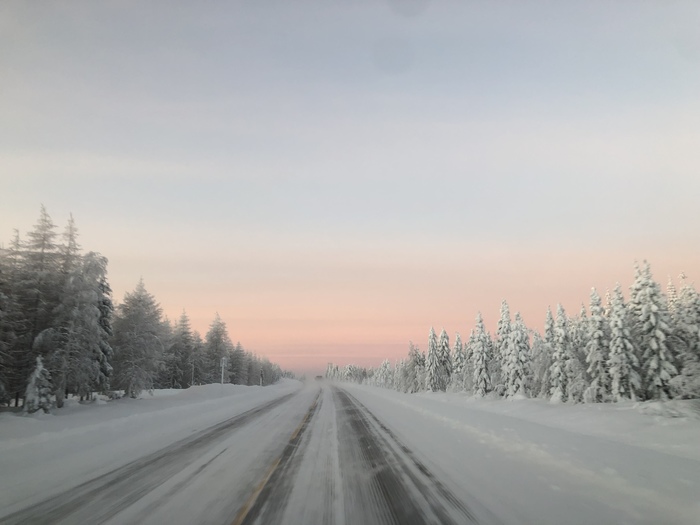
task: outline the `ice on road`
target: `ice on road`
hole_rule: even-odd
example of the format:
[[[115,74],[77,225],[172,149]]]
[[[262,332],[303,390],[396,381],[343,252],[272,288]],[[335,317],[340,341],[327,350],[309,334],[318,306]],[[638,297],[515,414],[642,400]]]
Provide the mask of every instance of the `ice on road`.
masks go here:
[[[264,388],[231,387],[212,397],[216,384],[201,390],[203,399],[197,399],[196,390],[140,404],[115,403],[112,416],[86,424],[86,417],[33,421],[29,418],[2,417],[0,433],[0,523],[102,523],[323,524],[590,524],[691,524],[699,522],[700,463],[692,457],[681,457],[626,443],[469,408],[469,404],[450,405],[429,397],[405,395],[366,387],[317,383],[304,386],[291,380]],[[22,437],[24,430],[13,427],[46,423],[45,431]],[[106,406],[92,412],[107,414]]]

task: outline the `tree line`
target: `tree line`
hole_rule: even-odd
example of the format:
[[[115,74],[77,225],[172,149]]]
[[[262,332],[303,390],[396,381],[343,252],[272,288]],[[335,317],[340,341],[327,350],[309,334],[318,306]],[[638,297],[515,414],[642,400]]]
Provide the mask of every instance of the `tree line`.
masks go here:
[[[158,388],[182,388],[221,381],[244,385],[269,385],[290,374],[268,360],[245,350],[240,343],[233,344],[225,324],[217,314],[204,338],[192,330],[186,311],[173,323],[165,317],[159,304],[141,280],[133,291],[126,294],[122,303],[115,306],[107,276],[107,258],[95,252],[83,253],[78,241],[78,232],[72,215],[61,235],[43,205],[38,222],[23,240],[16,229],[8,248],[0,248],[0,405],[22,407],[30,412],[63,406],[66,395],[71,394],[89,400],[96,393],[136,397],[143,391]]]
[[[507,301],[503,301],[495,334],[487,332],[480,312],[465,344],[457,333],[452,349],[445,329],[438,336],[432,327],[429,332],[427,354],[410,342],[408,356],[392,365],[387,359],[377,369],[329,364],[325,374],[328,379],[370,384],[409,393],[424,391],[464,391],[479,397],[490,395],[508,398],[527,397],[547,398],[554,402],[613,402],[627,400],[659,400],[700,397],[700,295],[692,284],[681,274],[680,292],[670,279],[665,295],[654,280],[648,263],[635,266],[635,277],[627,301],[619,284],[602,299],[595,289],[591,291],[588,309],[583,304],[578,315],[568,316],[561,304],[557,305],[555,316],[548,307],[543,333],[528,328],[518,312],[512,318]]]

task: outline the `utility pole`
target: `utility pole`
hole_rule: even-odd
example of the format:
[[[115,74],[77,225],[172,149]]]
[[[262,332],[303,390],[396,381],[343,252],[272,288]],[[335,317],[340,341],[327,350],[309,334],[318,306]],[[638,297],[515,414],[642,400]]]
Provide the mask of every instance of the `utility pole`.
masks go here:
[[[226,357],[222,357],[221,360],[221,383],[223,386],[224,382],[224,370],[226,363]]]

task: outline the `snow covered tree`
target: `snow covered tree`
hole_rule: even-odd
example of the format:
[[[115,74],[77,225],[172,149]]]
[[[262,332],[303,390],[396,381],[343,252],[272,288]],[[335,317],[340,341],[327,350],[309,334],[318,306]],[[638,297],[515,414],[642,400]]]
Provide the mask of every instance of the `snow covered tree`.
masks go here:
[[[393,371],[390,362],[386,358],[377,371],[375,377],[375,385],[380,387],[387,388],[393,388]]]
[[[25,332],[24,325],[24,317],[17,301],[16,279],[18,271],[18,254],[12,247],[19,247],[19,238],[17,233],[16,240],[10,246],[9,250],[0,249],[0,404],[9,403],[13,397],[17,401],[26,388],[27,377],[23,377],[19,374],[26,354],[26,349],[20,337]]]
[[[247,356],[240,342],[238,342],[233,349],[231,356],[232,379],[234,384],[246,385],[248,382],[247,374],[249,365],[247,360]]]
[[[550,394],[552,402],[562,402],[566,400],[567,396],[567,386],[568,381],[567,370],[567,363],[570,356],[568,326],[566,315],[562,305],[558,303],[554,333],[552,363],[550,370]]]
[[[491,378],[494,388],[499,394],[503,394],[505,390],[505,364],[509,351],[511,324],[509,306],[505,299],[503,300],[500,309],[500,315],[497,327],[496,336],[490,358],[489,366],[491,374]]]
[[[440,377],[440,384],[439,386],[441,391],[446,391],[450,382],[452,365],[451,360],[451,354],[449,336],[443,327],[440,335],[438,345],[438,349]]]
[[[525,396],[526,392],[526,385],[529,373],[530,357],[530,351],[528,331],[519,313],[516,313],[514,322],[508,334],[508,340],[504,346],[506,350],[505,354],[502,356],[504,364],[503,370],[507,397]]]
[[[227,358],[228,360],[233,349],[233,345],[228,334],[225,322],[221,318],[217,312],[211,326],[205,337],[205,355],[207,360],[209,373],[208,382],[213,383],[221,381],[221,358]],[[259,384],[260,367],[257,363],[251,379],[253,384]],[[230,382],[228,370],[224,370],[224,382]]]
[[[473,392],[474,369],[473,364],[473,349],[475,345],[476,337],[474,328],[472,329],[467,343],[463,347],[463,353],[464,359],[461,374],[458,376],[453,375],[455,391]]]
[[[530,390],[532,397],[546,397],[547,390],[549,383],[549,369],[551,366],[551,348],[545,343],[543,337],[537,332],[533,333],[531,352],[531,368],[532,376]]]
[[[421,350],[410,341],[407,361],[405,366],[406,372],[406,384],[407,392],[411,393],[420,392],[425,386],[426,381],[425,376],[426,361],[425,356]]]
[[[162,362],[161,358],[164,347],[161,337],[162,333],[162,311],[152,294],[148,293],[142,280],[140,280],[135,290],[126,294],[123,303],[118,306],[114,322],[114,336],[112,346],[114,350],[114,387],[125,390],[125,395],[135,398],[144,390],[152,390]]]
[[[491,391],[491,381],[488,369],[489,354],[491,353],[491,342],[488,334],[485,329],[481,313],[479,312],[476,319],[476,326],[474,332],[474,342],[471,348],[473,372],[473,392],[475,396],[482,397]]]
[[[452,363],[452,378],[461,376],[465,361],[465,357],[463,345],[460,334],[456,332],[455,338],[455,342],[453,350]]]
[[[671,380],[672,389],[675,397],[686,398],[700,398],[700,295],[691,284],[686,282],[685,276],[681,274],[682,288],[674,309],[675,334],[679,342],[679,359],[682,368],[679,375]]]
[[[586,349],[587,353],[586,360],[588,367],[588,373],[591,381],[584,397],[589,402],[601,402],[606,400],[610,390],[610,385],[608,369],[609,345],[610,340],[608,323],[605,319],[600,297],[594,287],[592,288],[590,298],[589,340]]]
[[[608,363],[612,399],[616,402],[630,399],[635,400],[640,388],[640,379],[637,370],[639,365],[633,345],[628,324],[628,314],[619,282],[613,293],[611,300],[610,325],[611,330]]]
[[[187,388],[193,380],[194,374],[193,366],[196,364],[192,358],[192,354],[194,350],[194,341],[189,319],[184,309],[178,321],[171,329],[171,333],[163,356],[163,366],[161,374],[161,387],[168,388]]]
[[[532,353],[533,379],[533,393],[539,397],[548,398],[550,394],[550,372],[554,350],[555,328],[554,319],[551,310],[548,306],[545,319],[544,334],[540,337],[537,332],[533,338]]]
[[[44,340],[50,341],[51,351],[49,355],[50,369],[53,380],[57,407],[62,408],[66,389],[86,398],[95,390],[106,390],[112,369],[109,363],[112,353],[108,340],[111,334],[111,312],[107,306],[111,301],[104,287],[106,277],[107,259],[91,251],[83,257],[77,257],[67,268],[67,273],[55,312],[55,320],[52,326],[40,334],[34,343],[40,348]]]
[[[206,383],[206,377],[207,371],[206,362],[204,354],[204,343],[199,331],[192,331],[193,343],[193,351],[187,366],[190,374],[190,385],[200,385]]]
[[[673,321],[677,309],[678,301],[678,296],[676,288],[671,277],[669,275],[667,286],[667,303],[670,316]]]
[[[670,382],[678,373],[675,363],[675,356],[668,339],[671,334],[670,317],[667,305],[661,293],[659,285],[653,280],[649,266],[646,262],[634,282],[633,289],[636,293],[635,324],[635,333],[642,353],[641,368],[642,386],[647,399],[668,399],[670,391],[669,386]]]
[[[567,390],[567,401],[572,402],[579,402],[583,401],[585,391],[590,384],[590,380],[587,373],[586,356],[586,347],[590,338],[589,327],[589,322],[585,306],[583,303],[578,316],[573,318],[569,318],[567,322],[567,328],[569,344],[567,346],[568,354],[566,360]]]
[[[35,367],[30,377],[26,391],[24,408],[27,413],[33,413],[39,410],[42,410],[48,414],[52,406],[51,377],[49,371],[44,368],[41,357],[37,357]]]
[[[432,326],[429,333],[427,357],[426,358],[426,389],[429,391],[436,392],[442,390],[441,363],[438,351],[438,343],[436,334]]]
[[[56,227],[42,204],[38,222],[27,235],[27,239],[19,248],[19,267],[15,277],[15,284],[17,292],[17,300],[23,315],[23,332],[17,335],[24,348],[22,353],[17,355],[18,359],[15,363],[17,375],[22,378],[22,383],[18,386],[23,392],[26,388],[26,381],[34,367],[35,359],[38,353],[34,344],[35,338],[43,331],[51,327],[54,319],[54,310],[57,305],[61,287],[60,276],[60,254],[57,239]]]

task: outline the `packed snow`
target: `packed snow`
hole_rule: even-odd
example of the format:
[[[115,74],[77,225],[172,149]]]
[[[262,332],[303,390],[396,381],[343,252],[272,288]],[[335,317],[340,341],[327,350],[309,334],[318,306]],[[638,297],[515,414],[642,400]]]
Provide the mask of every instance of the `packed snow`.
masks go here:
[[[53,414],[0,414],[0,519],[107,473],[228,419],[277,399],[280,404],[204,448],[183,468],[158,480],[134,501],[107,518],[107,523],[230,522],[285,451],[293,454],[272,488],[269,505],[259,508],[260,520],[273,519],[291,523],[313,522],[362,523],[397,506],[380,507],[378,492],[369,491],[375,472],[361,461],[380,461],[365,457],[360,442],[382,451],[381,468],[425,469],[432,481],[422,489],[453,493],[477,523],[552,525],[613,523],[690,525],[698,523],[700,479],[700,416],[694,401],[564,405],[526,399],[506,401],[451,393],[407,394],[364,385],[284,380],[272,386],[207,385],[179,391],[156,391],[154,396],[84,404],[72,402]],[[416,490],[401,475],[394,480],[401,492]],[[366,435],[356,435],[355,412],[364,418]],[[290,452],[290,437],[297,437]],[[415,495],[414,506],[423,498]],[[124,501],[128,494],[116,493]]]

